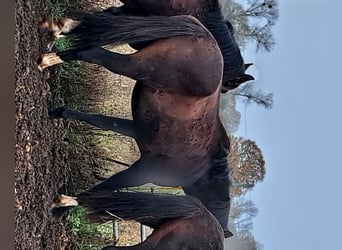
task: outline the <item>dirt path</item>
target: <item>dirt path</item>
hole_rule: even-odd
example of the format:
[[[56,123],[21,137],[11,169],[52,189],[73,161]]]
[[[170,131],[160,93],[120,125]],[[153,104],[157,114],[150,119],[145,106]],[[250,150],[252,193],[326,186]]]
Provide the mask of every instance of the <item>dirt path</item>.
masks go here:
[[[15,249],[63,249],[68,245],[61,222],[52,220],[49,211],[52,200],[63,185],[66,176],[63,167],[66,156],[66,152],[62,142],[58,138],[63,138],[64,130],[62,124],[57,121],[52,121],[47,118],[47,101],[49,97],[49,87],[46,81],[48,74],[39,72],[36,66],[36,60],[47,43],[46,39],[40,35],[37,26],[38,17],[47,12],[46,1],[31,1],[17,0],[15,12],[16,29],[15,38],[15,76],[16,80],[15,91],[16,146],[15,159],[15,217]]]

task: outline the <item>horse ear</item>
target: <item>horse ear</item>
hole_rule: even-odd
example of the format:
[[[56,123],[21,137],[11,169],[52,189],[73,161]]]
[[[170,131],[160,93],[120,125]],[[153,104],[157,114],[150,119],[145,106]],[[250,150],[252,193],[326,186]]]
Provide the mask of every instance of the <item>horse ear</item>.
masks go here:
[[[245,65],[244,63],[245,71],[249,68],[249,67],[253,65],[253,63],[246,63]]]
[[[227,27],[230,32],[234,32],[234,29],[230,21],[226,20],[225,19],[225,23]]]
[[[229,91],[239,87],[242,83],[249,81],[254,80],[254,77],[250,75],[246,74],[242,74],[244,75],[241,75],[232,79],[232,80],[225,82],[224,81],[222,85],[221,93],[225,93]]]
[[[236,78],[236,82],[240,84],[241,84],[248,81],[254,80],[256,79],[252,76],[247,74],[244,74]]]
[[[229,238],[233,236],[234,234],[228,230],[226,231],[224,231],[224,236],[225,238]]]

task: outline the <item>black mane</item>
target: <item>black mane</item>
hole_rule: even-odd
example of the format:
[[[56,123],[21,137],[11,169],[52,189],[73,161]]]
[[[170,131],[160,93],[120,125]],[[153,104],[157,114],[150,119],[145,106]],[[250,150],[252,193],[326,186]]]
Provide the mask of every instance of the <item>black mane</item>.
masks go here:
[[[224,60],[224,77],[226,80],[230,80],[238,76],[243,75],[245,70],[244,66],[244,62],[242,57],[238,46],[235,39],[232,25],[225,20],[220,10],[215,10],[208,13],[204,16],[203,23],[212,34],[216,40],[219,46],[223,56]]]

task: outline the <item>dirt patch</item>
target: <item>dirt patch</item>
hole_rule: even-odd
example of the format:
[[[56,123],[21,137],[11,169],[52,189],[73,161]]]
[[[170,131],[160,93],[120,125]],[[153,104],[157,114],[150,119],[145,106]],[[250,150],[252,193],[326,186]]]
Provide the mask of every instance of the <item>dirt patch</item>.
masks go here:
[[[16,130],[15,136],[16,142],[15,151],[15,249],[72,249],[72,243],[68,241],[66,232],[61,222],[53,220],[50,213],[51,202],[63,186],[68,174],[64,167],[67,156],[67,150],[60,138],[64,137],[65,131],[62,122],[48,119],[48,108],[47,103],[50,97],[49,86],[46,80],[50,77],[48,72],[40,73],[37,68],[36,60],[42,52],[46,50],[47,38],[41,34],[38,28],[38,21],[41,16],[49,11],[46,1],[30,1],[16,0],[15,19],[16,23],[15,40],[15,108]]]

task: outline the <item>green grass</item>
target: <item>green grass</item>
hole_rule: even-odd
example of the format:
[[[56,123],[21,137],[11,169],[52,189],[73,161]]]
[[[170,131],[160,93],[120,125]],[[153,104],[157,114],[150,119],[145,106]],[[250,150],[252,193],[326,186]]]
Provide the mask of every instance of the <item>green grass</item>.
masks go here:
[[[80,8],[80,0],[50,0],[51,16],[54,18],[58,19],[62,18],[71,13],[71,11],[73,11]]]
[[[66,37],[61,37],[57,39],[55,39],[54,44],[55,48],[56,46],[57,51],[63,51],[69,48],[70,46],[71,48],[72,42]]]
[[[88,223],[85,218],[85,210],[80,207],[75,207],[70,210],[68,215],[66,224],[69,229],[75,238],[76,240],[76,245],[78,249],[83,250],[89,250],[98,249],[98,247],[102,247],[109,244],[113,243],[113,223],[97,224]]]
[[[80,5],[80,0],[50,0],[50,4],[49,6],[51,10],[50,15],[55,19],[60,19],[66,17],[69,13],[70,15],[70,10],[74,10],[79,9]],[[57,50],[58,51],[62,51],[70,47],[72,43],[71,43],[70,39],[69,39],[65,37],[62,37],[54,40],[54,46]]]

